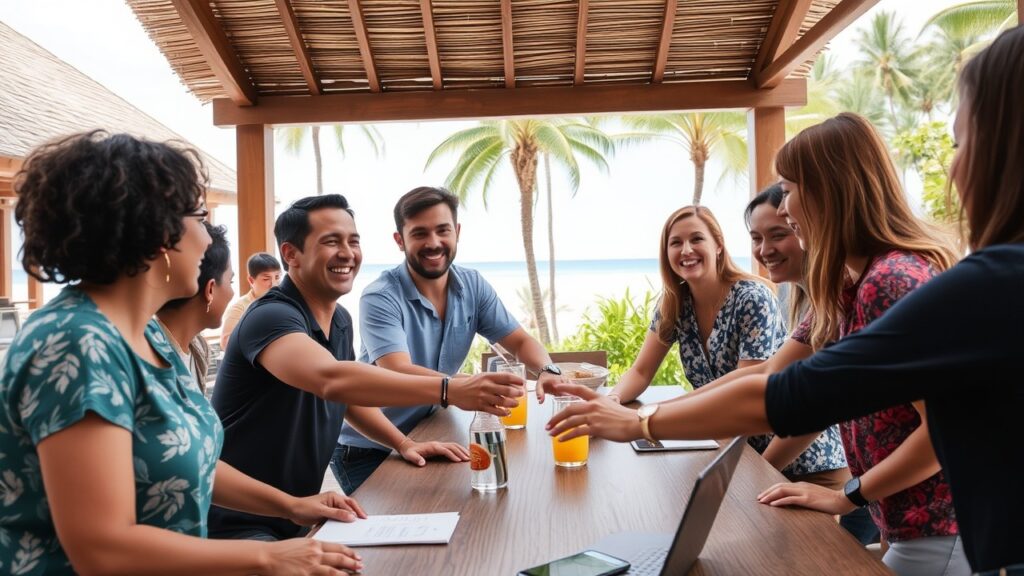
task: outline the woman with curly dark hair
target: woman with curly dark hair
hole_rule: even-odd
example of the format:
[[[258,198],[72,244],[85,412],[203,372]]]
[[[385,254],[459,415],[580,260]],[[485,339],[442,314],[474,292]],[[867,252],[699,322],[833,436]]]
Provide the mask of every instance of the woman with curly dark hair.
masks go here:
[[[358,556],[344,546],[303,539],[271,543],[204,540],[210,503],[308,524],[325,517],[347,520],[362,512],[356,503],[336,493],[297,499],[246,476],[218,460],[223,436],[220,422],[152,316],[170,300],[196,296],[201,259],[212,241],[206,227],[201,163],[195,151],[127,136],[90,132],[45,145],[33,152],[16,178],[16,219],[24,234],[22,262],[26,272],[41,280],[68,284],[59,295],[31,316],[8,350],[0,382],[0,532],[0,569],[15,574],[148,574],[152,573],[285,574],[360,568]]]

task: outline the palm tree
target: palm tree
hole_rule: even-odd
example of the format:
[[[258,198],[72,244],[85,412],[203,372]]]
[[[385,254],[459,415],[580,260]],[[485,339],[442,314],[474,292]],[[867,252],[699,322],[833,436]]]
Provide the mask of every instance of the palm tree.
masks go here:
[[[957,37],[966,37],[970,36],[983,37],[1016,25],[1017,9],[1016,0],[975,0],[952,6],[939,11],[926,22],[925,27],[937,26]]]
[[[713,155],[722,154],[726,169],[723,176],[743,174],[747,164],[747,148],[743,134],[746,124],[745,115],[737,112],[679,112],[662,114],[625,116],[622,121],[627,125],[642,132],[616,135],[614,141],[632,144],[649,142],[653,139],[667,140],[687,150],[696,171],[691,204],[700,205],[704,185],[706,164]]]
[[[282,141],[286,151],[296,156],[301,153],[306,138],[307,126],[284,127],[278,131],[278,138]],[[308,126],[312,141],[316,171],[316,177],[317,195],[323,195],[322,157],[320,139],[320,130],[321,126],[317,125]],[[355,125],[372,147],[377,158],[385,151],[383,137],[375,126],[367,124]],[[335,137],[336,148],[344,158],[346,153],[345,146],[345,125],[337,124],[332,126]]]
[[[560,341],[557,325],[557,315],[555,281],[555,263],[553,201],[553,193],[551,179],[551,163],[550,154],[546,152],[543,154],[546,189],[547,207],[547,218],[549,253],[549,279],[548,300],[551,317],[550,325],[552,341],[556,342]]]
[[[917,64],[917,53],[913,51],[911,41],[905,32],[902,22],[898,20],[894,12],[879,12],[872,20],[868,27],[860,31],[858,44],[862,57],[860,63],[863,68],[872,71],[876,85],[883,91],[887,99],[892,123],[897,127],[900,119],[896,109],[898,104],[904,105],[910,102],[915,79],[918,74]]]
[[[546,153],[566,170],[573,193],[579,188],[580,174],[577,156],[583,157],[604,170],[608,168],[605,156],[613,151],[612,143],[608,136],[591,125],[575,120],[548,120],[520,119],[481,122],[476,126],[452,134],[433,150],[426,163],[427,168],[438,159],[454,152],[460,156],[446,179],[446,186],[464,201],[472,190],[479,187],[485,207],[494,179],[506,156],[510,162],[520,193],[520,221],[534,314],[542,344],[550,344],[550,334],[537,272],[533,241],[533,214],[537,176],[538,154]]]

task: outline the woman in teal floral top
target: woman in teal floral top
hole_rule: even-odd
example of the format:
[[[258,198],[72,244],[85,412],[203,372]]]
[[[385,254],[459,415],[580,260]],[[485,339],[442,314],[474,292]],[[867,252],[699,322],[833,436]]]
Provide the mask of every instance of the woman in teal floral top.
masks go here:
[[[355,502],[336,493],[297,499],[245,476],[218,460],[222,438],[221,423],[152,316],[167,301],[196,294],[200,261],[211,240],[202,223],[206,215],[198,156],[192,151],[130,137],[93,131],[44,146],[30,156],[16,180],[16,219],[24,231],[23,266],[39,280],[73,284],[31,316],[8,350],[0,382],[0,573],[19,575],[89,573],[141,575],[150,573],[287,574],[361,567],[358,556],[344,546],[305,539],[272,543],[204,540],[210,503],[310,524],[324,516],[347,521],[364,514]]]

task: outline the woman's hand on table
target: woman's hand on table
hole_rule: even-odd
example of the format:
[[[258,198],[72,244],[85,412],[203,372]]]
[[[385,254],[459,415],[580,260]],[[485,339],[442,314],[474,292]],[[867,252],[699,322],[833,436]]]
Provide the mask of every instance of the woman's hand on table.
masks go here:
[[[403,459],[417,466],[425,466],[427,458],[435,456],[443,457],[454,462],[462,462],[469,461],[469,454],[466,447],[458,443],[434,441],[424,442],[418,442],[407,437],[396,449]]]
[[[338,492],[325,492],[315,495],[302,498],[293,498],[290,508],[289,519],[296,524],[304,526],[310,526],[324,519],[329,519],[344,522],[351,522],[358,518],[367,518],[366,514],[355,499]]]
[[[555,384],[548,391],[558,395],[570,395],[582,398],[585,402],[573,405],[553,415],[546,427],[550,435],[565,440],[586,435],[623,442],[633,440],[643,436],[636,410],[625,407],[586,386],[571,384]]]
[[[294,538],[282,541],[266,543],[261,564],[266,567],[258,573],[273,576],[336,575],[341,575],[362,570],[363,566],[361,557],[353,550],[341,544],[317,541],[311,538]]]
[[[805,482],[785,483],[777,483],[757,496],[760,503],[778,507],[783,506],[798,506],[835,515],[841,515],[854,511],[856,507],[842,491],[834,490],[818,485]]]

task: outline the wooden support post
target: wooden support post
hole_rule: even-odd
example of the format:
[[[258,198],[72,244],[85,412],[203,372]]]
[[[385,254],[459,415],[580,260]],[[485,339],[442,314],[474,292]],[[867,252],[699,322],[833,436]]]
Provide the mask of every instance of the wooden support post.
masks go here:
[[[28,291],[29,309],[37,309],[43,306],[44,302],[43,283],[29,275],[28,278]]]
[[[249,255],[263,251],[275,254],[275,243],[272,231],[274,219],[273,162],[273,129],[265,125],[241,125],[236,128],[237,149],[238,255],[239,260],[237,270],[244,272]]]
[[[766,108],[753,108],[748,111],[748,121],[749,177],[751,189],[750,196],[754,196],[761,190],[777,181],[774,165],[775,155],[785,142],[785,109],[781,107],[768,107]],[[766,270],[752,257],[754,272],[766,277]]]
[[[13,300],[13,270],[15,266],[13,251],[13,235],[12,230],[14,226],[11,209],[0,200],[0,296]]]

